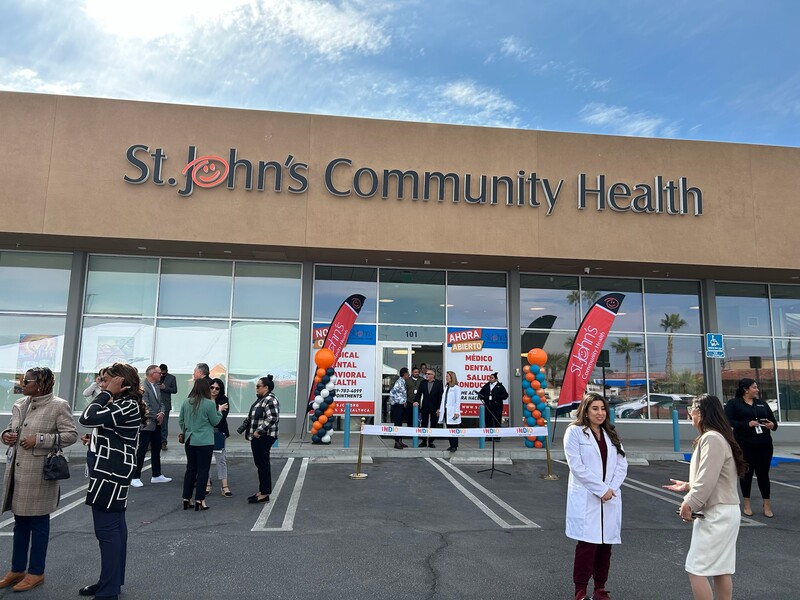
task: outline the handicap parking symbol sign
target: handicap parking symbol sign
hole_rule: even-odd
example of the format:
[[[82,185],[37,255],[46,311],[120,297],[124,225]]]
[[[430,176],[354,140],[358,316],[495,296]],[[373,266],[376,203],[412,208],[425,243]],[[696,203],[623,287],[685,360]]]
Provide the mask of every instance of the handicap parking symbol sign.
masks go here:
[[[725,355],[723,341],[723,335],[719,333],[706,333],[706,357],[711,358],[725,358]]]

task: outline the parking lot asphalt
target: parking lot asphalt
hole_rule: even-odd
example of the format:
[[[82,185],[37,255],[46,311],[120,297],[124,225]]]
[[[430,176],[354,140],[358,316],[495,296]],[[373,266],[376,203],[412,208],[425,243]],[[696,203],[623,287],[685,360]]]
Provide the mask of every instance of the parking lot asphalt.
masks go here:
[[[376,457],[362,465],[366,480],[350,479],[356,465],[319,458],[293,456],[273,458],[273,501],[262,505],[249,505],[245,498],[256,490],[256,472],[251,460],[240,456],[228,460],[232,498],[223,498],[217,481],[208,500],[210,511],[183,511],[180,503],[183,466],[178,452],[169,451],[163,471],[174,480],[166,484],[151,484],[148,470],[143,475],[144,487],[132,490],[126,519],[130,530],[126,584],[122,598],[212,599],[232,596],[301,599],[338,597],[359,599],[572,598],[571,569],[574,544],[563,535],[567,469],[559,459],[551,464],[557,480],[541,479],[548,471],[545,461],[513,460],[496,466],[511,474],[480,472],[486,465],[456,464],[437,456],[399,459]],[[692,530],[674,514],[681,497],[660,488],[670,477],[687,478],[689,465],[681,461],[660,461],[630,467],[624,490],[623,544],[614,548],[609,586],[613,598],[641,600],[692,597],[683,566]],[[772,469],[774,518],[744,518],[739,538],[734,598],[794,598],[800,585],[797,542],[800,529],[800,464],[782,463]],[[89,508],[83,504],[86,481],[80,461],[72,461],[72,478],[63,482],[61,508],[53,515],[45,585],[24,594],[31,599],[77,597],[77,589],[96,580],[100,560]],[[0,519],[0,561],[10,562],[13,515],[5,512]],[[20,596],[2,589],[0,598]]]

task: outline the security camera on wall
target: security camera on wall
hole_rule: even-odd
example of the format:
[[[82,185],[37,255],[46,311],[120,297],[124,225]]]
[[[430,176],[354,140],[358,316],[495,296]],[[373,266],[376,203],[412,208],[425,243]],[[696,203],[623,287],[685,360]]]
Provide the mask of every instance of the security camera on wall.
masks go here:
[[[584,267],[583,271],[586,275],[590,274],[590,267]]]

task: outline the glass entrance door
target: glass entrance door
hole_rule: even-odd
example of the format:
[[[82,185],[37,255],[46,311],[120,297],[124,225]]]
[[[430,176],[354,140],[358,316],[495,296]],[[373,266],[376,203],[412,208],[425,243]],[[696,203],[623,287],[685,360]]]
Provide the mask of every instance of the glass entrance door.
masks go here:
[[[383,423],[391,423],[391,418],[389,400],[389,392],[399,376],[400,369],[404,367],[411,369],[413,352],[412,345],[403,343],[382,343],[380,350],[381,362],[379,366],[380,408],[376,407],[376,421]]]

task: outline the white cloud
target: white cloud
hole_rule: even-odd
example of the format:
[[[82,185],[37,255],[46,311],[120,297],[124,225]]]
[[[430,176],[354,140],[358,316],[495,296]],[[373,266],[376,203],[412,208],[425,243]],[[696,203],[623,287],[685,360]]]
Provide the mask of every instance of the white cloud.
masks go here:
[[[439,92],[443,98],[463,106],[474,108],[492,114],[508,112],[515,110],[516,106],[513,102],[505,98],[496,91],[482,87],[471,81],[461,81],[446,84],[440,88]]]
[[[584,106],[580,113],[580,117],[583,122],[597,127],[605,132],[629,136],[652,137],[675,137],[678,133],[678,122],[670,122],[665,118],[641,112],[631,112],[627,107],[611,106],[600,103],[591,103]]]
[[[526,46],[523,42],[514,36],[510,36],[501,40],[501,52],[507,56],[509,56],[523,62],[533,59],[536,55],[535,51],[531,46]]]
[[[52,81],[46,81],[40,78],[37,72],[31,69],[22,67],[13,69],[6,74],[0,76],[0,89],[27,92],[42,93],[62,95],[71,95],[80,93],[83,87],[80,82]]]

